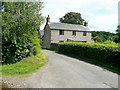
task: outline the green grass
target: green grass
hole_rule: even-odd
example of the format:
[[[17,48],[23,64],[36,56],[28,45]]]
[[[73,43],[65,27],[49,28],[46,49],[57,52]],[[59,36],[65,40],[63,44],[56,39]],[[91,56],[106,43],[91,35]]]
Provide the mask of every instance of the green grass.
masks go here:
[[[42,53],[40,54],[39,54],[35,56],[34,55],[23,59],[23,60],[14,64],[6,65],[1,65],[0,68],[2,68],[2,75],[23,75],[31,73],[36,71],[46,63],[47,63],[48,59],[46,55]]]
[[[68,56],[72,56],[70,57],[76,58],[82,61],[96,65],[111,71],[119,74],[120,73],[120,69],[119,71],[118,67],[108,64],[102,62],[96,61],[98,60],[91,59],[86,57],[73,54],[65,53],[61,53],[67,55]],[[60,53],[62,52],[57,52]]]

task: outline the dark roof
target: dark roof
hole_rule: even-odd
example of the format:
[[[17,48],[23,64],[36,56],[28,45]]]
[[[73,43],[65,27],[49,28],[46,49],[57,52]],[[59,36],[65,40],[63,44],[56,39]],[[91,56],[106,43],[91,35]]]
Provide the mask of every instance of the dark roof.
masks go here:
[[[50,29],[64,30],[70,30],[83,31],[90,31],[90,29],[89,28],[82,25],[73,24],[61,23],[57,23],[51,22],[49,23]]]

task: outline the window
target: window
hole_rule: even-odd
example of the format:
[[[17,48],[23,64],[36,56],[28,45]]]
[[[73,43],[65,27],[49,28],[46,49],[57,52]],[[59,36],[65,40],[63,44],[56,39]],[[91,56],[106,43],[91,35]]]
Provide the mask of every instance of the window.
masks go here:
[[[63,41],[58,41],[61,42],[65,42]]]
[[[59,33],[60,35],[64,35],[64,30],[60,30]]]
[[[87,36],[87,32],[83,32],[83,36]]]
[[[73,35],[77,36],[76,35],[76,31],[73,31]]]

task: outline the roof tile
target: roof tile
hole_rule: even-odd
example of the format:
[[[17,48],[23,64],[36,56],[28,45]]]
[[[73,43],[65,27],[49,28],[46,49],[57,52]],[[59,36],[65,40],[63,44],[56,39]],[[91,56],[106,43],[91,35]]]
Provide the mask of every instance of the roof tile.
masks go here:
[[[61,30],[59,29],[65,30],[69,30],[82,31],[90,31],[90,29],[89,28],[82,25],[72,24],[62,23],[58,23],[50,22],[49,25],[51,29],[56,29]]]

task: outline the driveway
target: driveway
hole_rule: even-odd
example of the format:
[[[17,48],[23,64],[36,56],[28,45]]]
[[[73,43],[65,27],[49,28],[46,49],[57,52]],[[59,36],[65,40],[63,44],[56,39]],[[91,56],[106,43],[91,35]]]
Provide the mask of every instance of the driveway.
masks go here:
[[[40,69],[38,72],[32,74],[32,75],[27,81],[26,79],[27,85],[27,87],[36,88],[118,88],[118,76],[117,74],[106,70],[100,67],[84,62],[77,59],[72,58],[61,54],[56,53],[53,51],[43,50],[44,53],[48,56],[49,60],[48,64]]]

